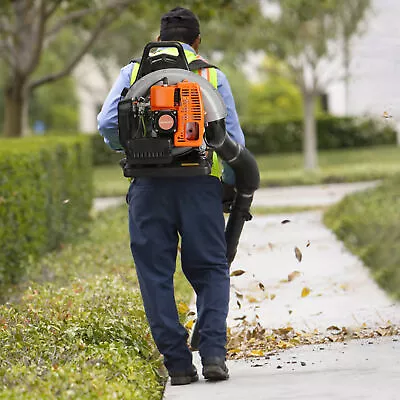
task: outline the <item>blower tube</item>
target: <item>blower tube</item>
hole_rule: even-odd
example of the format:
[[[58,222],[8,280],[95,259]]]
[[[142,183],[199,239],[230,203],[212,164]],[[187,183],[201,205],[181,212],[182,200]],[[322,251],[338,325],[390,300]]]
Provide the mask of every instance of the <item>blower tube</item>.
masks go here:
[[[253,198],[254,192],[258,189],[260,182],[259,170],[255,159],[248,149],[232,140],[225,130],[225,119],[217,121],[214,121],[208,124],[205,137],[208,145],[234,170],[236,178],[236,194],[226,228],[225,233],[227,245],[227,259],[229,267],[235,257],[239,240],[243,227],[245,221],[251,220],[250,208]]]
[[[250,207],[252,203],[254,192],[258,189],[260,182],[259,170],[255,159],[248,149],[232,140],[226,132],[225,125],[225,119],[210,122],[206,128],[205,138],[209,147],[211,148],[234,170],[236,178],[236,194],[228,220],[225,231],[227,247],[227,260],[229,268],[235,257],[240,237],[245,222],[251,220]],[[200,342],[200,336],[198,323],[195,323],[190,341],[192,351],[197,350]]]

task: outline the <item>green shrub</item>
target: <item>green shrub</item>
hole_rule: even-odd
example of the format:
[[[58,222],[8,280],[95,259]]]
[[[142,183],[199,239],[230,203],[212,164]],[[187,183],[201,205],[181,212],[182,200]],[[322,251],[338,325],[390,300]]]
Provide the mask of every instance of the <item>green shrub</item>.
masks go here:
[[[114,151],[110,149],[110,147],[105,144],[103,137],[96,133],[91,136],[91,140],[93,152],[93,165],[97,166],[98,165],[102,165],[113,164],[118,165],[119,161],[123,158],[123,155]]]
[[[90,145],[92,150],[93,164],[94,166],[103,165],[108,165],[113,164],[118,165],[119,161],[123,158],[123,155],[112,150],[104,142],[104,138],[97,132],[92,133],[87,133],[83,134],[90,140]],[[57,137],[74,136],[76,135],[76,132],[52,130],[46,132],[45,136]]]
[[[0,282],[8,281],[15,282],[23,275],[26,265],[25,261],[32,257],[36,257],[47,251],[55,248],[82,230],[84,222],[88,220],[92,202],[92,161],[90,145],[85,136],[72,136],[70,137],[48,137],[17,139],[0,139]]]
[[[88,224],[88,233],[79,240],[67,244],[59,251],[50,252],[31,264],[27,278],[37,283],[24,282],[7,289],[0,286],[0,295],[7,293],[5,300],[9,304],[0,306],[0,399],[115,399],[156,400],[162,398],[165,372],[159,355],[150,336],[138,290],[138,285],[130,248],[126,205],[102,213]],[[181,318],[184,323],[188,316],[184,304],[191,300],[193,293],[179,267],[174,277],[178,307],[182,312]],[[50,285],[43,281],[52,281]]]
[[[132,282],[126,277],[105,277],[83,281],[76,280],[72,285],[65,288],[57,289],[51,286],[36,286],[27,291],[20,304],[0,306],[0,384],[1,388],[0,399],[70,399],[83,398],[156,400],[161,398],[164,379],[158,374],[162,365],[161,359],[153,344],[140,297],[137,290],[132,290]]]
[[[345,244],[352,252],[359,256],[371,271],[372,275],[381,287],[385,289],[396,298],[400,300],[400,249],[399,245],[400,239],[400,228],[399,224],[400,216],[400,174],[387,180],[377,188],[347,196],[344,200],[330,208],[325,215],[325,222]]]
[[[396,130],[384,121],[373,119],[325,116],[317,118],[318,149],[332,149],[354,147],[372,146],[384,144],[394,144],[396,141]],[[246,139],[246,146],[253,152],[257,154],[270,153],[293,152],[298,152],[302,150],[303,127],[303,121],[299,118],[290,118],[292,119],[276,120],[267,119],[262,123],[255,124],[250,121],[243,121],[242,126]]]

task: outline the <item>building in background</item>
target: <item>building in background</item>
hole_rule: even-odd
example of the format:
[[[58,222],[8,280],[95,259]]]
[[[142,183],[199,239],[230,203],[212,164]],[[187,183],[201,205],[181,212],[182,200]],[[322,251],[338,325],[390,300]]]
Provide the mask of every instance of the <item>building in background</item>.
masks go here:
[[[97,116],[106,97],[113,83],[118,76],[119,72],[119,68],[115,65],[111,65],[106,68],[98,64],[90,55],[86,55],[76,68],[74,74],[77,84],[77,96],[79,100],[79,131],[83,133],[97,133]]]
[[[385,112],[392,116],[393,121],[400,129],[400,92],[399,88],[400,78],[400,30],[399,26],[400,0],[372,0],[373,7],[364,32],[361,37],[354,37],[351,48],[350,81],[349,85],[348,102],[347,106],[344,80],[339,80],[328,87],[327,94],[329,112],[336,115],[346,115],[358,116],[367,115],[381,117]]]

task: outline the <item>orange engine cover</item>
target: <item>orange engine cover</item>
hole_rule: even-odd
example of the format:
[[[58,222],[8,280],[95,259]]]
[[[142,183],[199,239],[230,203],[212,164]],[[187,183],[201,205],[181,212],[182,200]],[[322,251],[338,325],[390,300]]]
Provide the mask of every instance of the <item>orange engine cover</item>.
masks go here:
[[[175,110],[177,113],[177,129],[174,135],[174,146],[179,147],[198,147],[203,143],[204,127],[204,117],[205,115],[200,86],[196,83],[185,80],[174,85],[164,86],[152,86],[150,90],[150,105],[152,111],[160,111]]]

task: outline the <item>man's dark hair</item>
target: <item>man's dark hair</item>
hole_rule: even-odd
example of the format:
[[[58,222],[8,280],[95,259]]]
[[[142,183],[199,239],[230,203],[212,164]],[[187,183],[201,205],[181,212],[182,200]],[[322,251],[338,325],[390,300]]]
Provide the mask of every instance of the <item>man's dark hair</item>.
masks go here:
[[[177,7],[162,15],[160,27],[160,40],[165,41],[171,40],[184,42],[190,45],[193,43],[200,33],[200,26],[199,21],[194,13],[187,9],[181,7]]]

